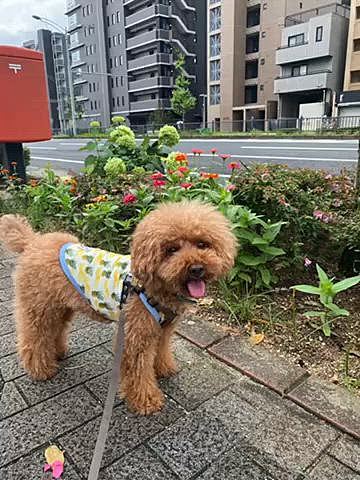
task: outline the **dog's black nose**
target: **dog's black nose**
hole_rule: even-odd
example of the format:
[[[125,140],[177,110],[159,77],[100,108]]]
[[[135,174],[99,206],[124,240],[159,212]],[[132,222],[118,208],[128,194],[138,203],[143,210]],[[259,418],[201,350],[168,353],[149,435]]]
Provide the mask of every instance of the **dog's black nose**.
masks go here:
[[[204,277],[205,271],[204,267],[201,265],[194,265],[189,268],[189,272],[190,276],[194,279],[200,279]]]

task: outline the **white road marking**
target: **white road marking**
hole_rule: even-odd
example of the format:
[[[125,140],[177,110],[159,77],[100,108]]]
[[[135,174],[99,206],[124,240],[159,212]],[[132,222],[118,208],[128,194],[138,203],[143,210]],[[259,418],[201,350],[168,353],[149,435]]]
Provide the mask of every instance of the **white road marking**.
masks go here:
[[[308,157],[310,158],[294,157],[285,157],[263,156],[241,155],[230,155],[232,156],[226,161],[230,163],[232,159],[254,159],[277,160],[288,160],[303,161],[307,161],[314,162],[312,161],[327,162],[341,162],[356,163],[358,159],[348,159],[330,158]],[[200,156],[203,157],[213,158],[213,155],[209,154],[201,154]],[[193,157],[199,157],[199,155],[195,155],[192,153],[187,153],[188,156]],[[215,159],[216,157],[220,162],[221,160],[219,157],[215,155]]]
[[[31,150],[36,150],[34,149],[43,150],[57,150],[57,147],[45,147],[31,146],[31,148],[30,146]]]
[[[354,151],[354,148],[348,147],[335,148],[323,147],[301,147],[285,146],[287,147],[281,146],[272,147],[268,146],[242,146],[239,148],[246,149],[253,149],[258,150],[262,149],[271,150],[301,150],[322,151],[334,151],[345,150]]]
[[[69,142],[60,142],[60,145],[69,146],[69,145],[72,146],[84,146],[87,144],[85,143]]]
[[[79,164],[84,165],[84,161],[73,160],[63,159],[54,158],[48,157],[41,157],[31,156],[32,159],[49,161],[52,162],[57,162],[68,163]]]
[[[347,143],[353,145],[358,145],[358,140],[346,140],[338,139],[340,140],[314,139],[294,139],[296,138],[288,139],[276,139],[274,138],[270,139],[266,139],[256,138],[252,139],[246,138],[247,139],[238,138],[234,138],[221,139],[217,138],[209,139],[194,138],[192,139],[181,139],[180,143],[184,142],[201,143],[201,142],[212,143],[242,142],[247,143],[310,143],[314,143],[312,144],[321,143],[329,144],[331,143],[340,144]]]

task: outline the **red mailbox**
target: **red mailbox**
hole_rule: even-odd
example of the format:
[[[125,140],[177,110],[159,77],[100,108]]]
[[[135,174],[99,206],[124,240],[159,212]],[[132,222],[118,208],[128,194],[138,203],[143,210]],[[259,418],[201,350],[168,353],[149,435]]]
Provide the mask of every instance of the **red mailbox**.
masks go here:
[[[12,46],[0,46],[0,143],[18,143],[48,140],[52,136],[48,103],[47,87],[43,57],[42,53],[28,49]]]

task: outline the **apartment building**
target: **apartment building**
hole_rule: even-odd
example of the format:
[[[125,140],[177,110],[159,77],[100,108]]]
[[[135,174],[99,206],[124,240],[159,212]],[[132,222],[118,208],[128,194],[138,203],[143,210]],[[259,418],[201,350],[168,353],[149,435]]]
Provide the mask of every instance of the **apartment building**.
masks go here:
[[[44,55],[44,60],[47,82],[49,98],[49,108],[52,128],[54,132],[62,131],[63,132],[69,130],[70,115],[69,85],[67,71],[66,38],[64,34],[57,32],[52,32],[46,29],[39,29],[37,32],[37,40],[30,40],[23,42],[23,47],[41,51]]]
[[[281,45],[276,52],[276,62],[280,67],[280,76],[275,79],[274,90],[279,96],[279,114],[280,118],[317,117],[328,116],[332,115],[334,102],[337,93],[342,90],[345,63],[344,50],[347,40],[350,11],[348,6],[337,4],[332,4],[305,11],[285,18],[285,27],[282,32]]]
[[[349,32],[348,37],[347,52],[344,81],[344,88],[339,97],[338,111],[340,116],[355,117],[360,117],[360,0],[351,0],[351,6]]]
[[[208,0],[208,122],[216,128],[242,129],[265,128],[268,119],[278,118],[278,95],[275,91],[274,81],[280,74],[280,68],[276,61],[277,48],[282,45],[282,31],[285,26],[285,19],[289,16],[331,3],[329,0],[279,0],[271,2],[264,0]]]
[[[108,126],[112,115],[124,115],[132,125],[146,125],[155,111],[171,110],[170,99],[174,83],[174,63],[179,52],[184,54],[186,59],[185,72],[192,81],[194,95],[198,96],[206,91],[206,59],[204,54],[206,42],[206,0],[68,0],[67,10],[70,38],[71,61],[76,102],[79,113],[78,127],[87,128],[90,119],[100,120],[103,126]],[[201,117],[201,107],[200,102],[192,117],[200,121]]]

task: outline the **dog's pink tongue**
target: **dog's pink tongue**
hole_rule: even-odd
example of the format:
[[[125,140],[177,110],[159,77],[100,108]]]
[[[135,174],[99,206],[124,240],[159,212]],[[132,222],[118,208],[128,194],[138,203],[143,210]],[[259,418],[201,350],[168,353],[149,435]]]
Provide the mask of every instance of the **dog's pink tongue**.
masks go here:
[[[202,280],[191,280],[187,282],[187,287],[191,297],[196,298],[202,298],[206,296],[206,286],[204,281]]]

